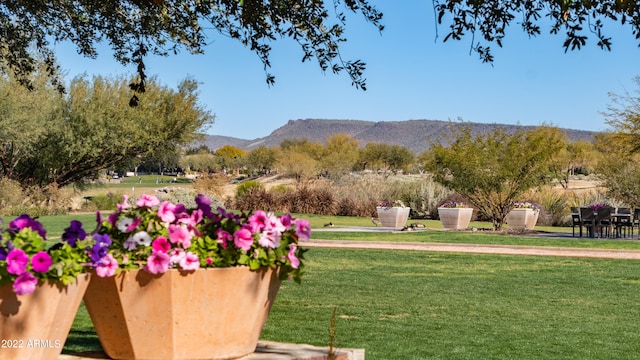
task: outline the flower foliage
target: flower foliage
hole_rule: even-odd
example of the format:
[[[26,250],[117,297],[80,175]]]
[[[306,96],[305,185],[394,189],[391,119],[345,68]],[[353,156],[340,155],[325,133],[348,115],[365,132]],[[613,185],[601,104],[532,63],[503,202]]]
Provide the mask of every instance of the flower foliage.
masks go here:
[[[377,206],[387,208],[398,207],[402,208],[406,207],[406,206],[403,201],[399,200],[387,200],[383,201]]]
[[[14,292],[18,295],[32,294],[39,280],[49,280],[60,281],[66,285],[74,281],[76,277],[92,265],[90,256],[93,240],[88,237],[79,221],[73,220],[65,231],[61,241],[53,244],[46,241],[46,231],[41,223],[27,215],[21,215],[9,223],[7,228],[0,232],[0,287],[11,283]],[[100,262],[101,257],[94,258]]]
[[[537,207],[533,204],[529,202],[514,202],[513,204],[513,208],[525,208],[536,209]]]
[[[608,205],[604,203],[598,203],[596,204],[591,204],[587,206],[595,211],[599,211],[597,210],[607,207]]]
[[[460,208],[464,207],[464,204],[460,202],[454,201],[448,201],[439,206],[441,208]]]
[[[143,195],[131,206],[126,197],[115,212],[104,219],[99,220],[99,226],[93,237],[96,241],[95,250],[96,258],[104,254],[96,268],[97,276],[111,276],[124,269],[141,268],[153,274],[161,274],[173,268],[183,271],[190,271],[203,267],[219,267],[248,266],[253,270],[270,267],[282,267],[282,276],[289,276],[299,283],[303,270],[302,260],[305,250],[297,246],[300,239],[307,240],[310,236],[309,222],[304,219],[295,219],[289,214],[279,216],[259,210],[249,214],[228,212],[221,208],[212,211],[209,199],[203,195],[196,196],[196,207],[188,209],[184,205],[160,200],[156,196]]]

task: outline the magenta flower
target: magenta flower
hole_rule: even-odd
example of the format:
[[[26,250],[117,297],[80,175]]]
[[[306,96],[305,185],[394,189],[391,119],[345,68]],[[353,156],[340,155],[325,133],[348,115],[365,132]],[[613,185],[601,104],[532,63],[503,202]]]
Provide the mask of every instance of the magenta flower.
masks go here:
[[[169,269],[170,261],[170,257],[168,254],[161,252],[154,252],[148,257],[145,267],[146,271],[152,274],[164,273]]]
[[[279,218],[280,222],[285,228],[289,228],[291,226],[292,222],[292,217],[290,213],[287,213]]]
[[[217,229],[216,232],[216,236],[219,242],[224,249],[227,245],[227,241],[233,240],[233,236],[226,231],[222,229]]]
[[[295,252],[297,248],[296,244],[291,244],[290,246],[290,250],[286,257],[290,261],[291,265],[292,268],[296,269],[298,268],[300,264],[300,260],[296,257]]]
[[[14,282],[12,286],[14,292],[18,295],[24,295],[32,293],[35,289],[38,282],[37,278],[29,272],[24,272],[17,277]]]
[[[95,269],[96,273],[99,277],[108,277],[113,276],[118,268],[118,263],[116,259],[110,254],[108,254],[102,258],[98,264]]]
[[[234,242],[235,246],[247,252],[251,247],[253,243],[253,239],[252,234],[250,230],[245,228],[241,228],[234,233]]]
[[[249,217],[248,221],[254,233],[262,230],[265,229],[269,221],[269,219],[267,215],[264,211],[260,210],[259,210]]]
[[[171,224],[169,227],[169,239],[172,243],[177,244],[175,243],[181,244],[184,249],[188,248],[191,244],[191,238],[193,237],[193,233],[184,225],[179,225]]]
[[[127,227],[125,232],[130,232],[137,228],[140,223],[141,223],[142,219],[143,218],[135,218]]]
[[[199,259],[197,255],[191,252],[186,252],[184,256],[180,259],[179,264],[182,270],[195,270],[199,268],[200,264]]]
[[[46,239],[46,231],[40,222],[39,222],[27,215],[24,214],[19,216],[15,219],[10,222],[8,229],[11,232],[17,233],[19,231],[24,229],[29,228],[33,231],[37,232],[44,239]]]
[[[26,270],[29,261],[29,257],[23,250],[18,248],[13,248],[8,254],[6,258],[7,266],[7,270],[10,274],[19,275],[23,274]]]
[[[294,221],[296,228],[296,233],[298,237],[303,239],[304,240],[309,240],[311,232],[311,228],[308,220],[304,219],[297,219]]]
[[[48,253],[44,251],[40,251],[33,256],[31,261],[32,265],[32,269],[37,272],[44,273],[48,272],[50,267],[52,263],[52,259]]]
[[[157,237],[152,243],[152,247],[154,251],[168,253],[171,248],[171,246],[168,240],[164,237]]]
[[[163,201],[160,205],[158,209],[158,215],[163,222],[171,223],[175,221],[176,219],[174,211],[176,207],[173,203],[167,201]]]
[[[152,207],[157,205],[161,202],[159,200],[156,196],[148,195],[144,195],[144,194],[139,197],[135,204],[139,207]]]

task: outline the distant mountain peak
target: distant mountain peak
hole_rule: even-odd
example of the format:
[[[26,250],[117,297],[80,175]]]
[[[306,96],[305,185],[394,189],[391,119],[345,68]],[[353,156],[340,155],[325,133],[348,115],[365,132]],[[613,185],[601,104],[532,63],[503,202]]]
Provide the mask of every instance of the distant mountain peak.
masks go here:
[[[271,147],[278,147],[282,141],[289,139],[301,139],[305,138],[311,141],[318,141],[324,143],[328,136],[341,133],[348,134],[353,138],[359,141],[361,146],[371,142],[385,143],[404,146],[417,154],[429,148],[431,143],[440,139],[449,132],[449,127],[459,125],[471,125],[475,133],[483,133],[491,131],[497,127],[510,128],[534,127],[530,126],[501,124],[491,124],[434,120],[381,121],[376,122],[361,120],[300,119],[290,120],[284,125],[276,129],[266,137],[250,140],[241,139],[216,135],[208,135],[205,141],[199,142],[196,147],[203,144],[214,150],[226,145],[234,146],[247,150],[251,150],[260,146]],[[581,130],[563,129],[569,140],[574,141],[581,139],[591,141],[596,132]]]

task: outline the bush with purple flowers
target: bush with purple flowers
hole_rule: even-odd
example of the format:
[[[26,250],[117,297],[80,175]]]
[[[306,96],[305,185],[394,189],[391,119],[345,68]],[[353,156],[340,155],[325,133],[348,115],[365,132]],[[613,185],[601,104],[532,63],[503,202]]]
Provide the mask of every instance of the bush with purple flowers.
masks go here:
[[[22,215],[8,223],[7,229],[0,229],[0,286],[11,284],[14,291],[17,295],[25,295],[33,292],[39,281],[52,280],[59,280],[65,285],[75,281],[76,277],[101,260],[98,258],[92,259],[89,255],[94,242],[92,239],[87,239],[87,235],[80,222],[74,220],[65,231],[60,242],[53,244],[46,242],[46,231],[40,222],[26,215]]]

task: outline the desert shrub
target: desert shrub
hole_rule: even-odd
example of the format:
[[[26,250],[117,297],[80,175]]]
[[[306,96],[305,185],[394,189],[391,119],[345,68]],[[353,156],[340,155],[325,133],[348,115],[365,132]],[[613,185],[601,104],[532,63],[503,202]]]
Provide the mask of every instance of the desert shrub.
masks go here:
[[[332,215],[336,214],[337,205],[335,201],[333,192],[329,188],[324,186],[312,187],[308,185],[300,186],[293,194],[292,207],[292,212],[309,214]]]
[[[246,180],[238,185],[236,189],[236,196],[237,198],[241,198],[245,197],[254,189],[260,189],[264,191],[264,185],[258,181],[256,180]]]
[[[337,210],[336,215],[343,216],[354,216],[365,217],[376,216],[376,207],[379,202],[372,198],[366,199],[357,199],[354,197],[347,195],[337,201]]]
[[[412,217],[417,218],[437,218],[437,207],[443,203],[445,198],[453,193],[452,191],[436,182],[429,176],[419,183],[413,183],[406,189],[407,193],[404,196],[408,205],[411,209]]]
[[[0,178],[0,215],[9,215],[11,208],[21,205],[24,199],[22,188],[18,182],[7,178]]]
[[[24,189],[23,192],[25,199],[23,206],[38,208],[37,210],[33,210],[31,211],[43,215],[60,215],[68,213],[72,206],[74,191],[72,188],[60,188],[55,184],[50,184],[43,188],[35,186]]]
[[[221,198],[223,194],[223,186],[229,182],[228,177],[223,174],[212,174],[199,176],[191,183],[196,193],[201,193],[214,198]]]
[[[253,211],[257,210],[274,211],[273,206],[273,194],[267,192],[261,185],[256,187],[250,187],[241,191],[239,191],[231,208],[244,211]]]
[[[105,211],[106,210],[116,210],[116,204],[123,202],[123,195],[118,193],[114,194],[115,193],[109,193],[107,194],[91,196],[90,200],[97,210]]]
[[[6,215],[13,216],[19,216],[23,214],[26,214],[33,218],[34,217],[44,216],[51,215],[48,209],[41,207],[29,205],[19,205],[11,207]]]

